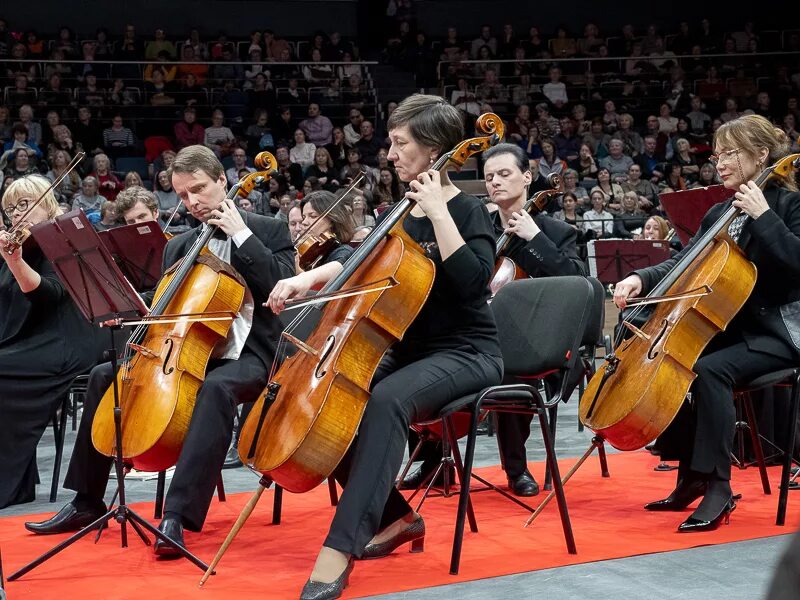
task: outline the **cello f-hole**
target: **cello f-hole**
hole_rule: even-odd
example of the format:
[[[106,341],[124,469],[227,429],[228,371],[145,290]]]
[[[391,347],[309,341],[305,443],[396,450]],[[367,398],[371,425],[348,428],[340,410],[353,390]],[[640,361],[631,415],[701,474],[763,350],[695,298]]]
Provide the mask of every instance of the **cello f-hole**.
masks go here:
[[[172,339],[168,339],[164,342],[167,347],[167,352],[162,365],[162,371],[165,375],[169,375],[174,371],[174,367],[167,367],[172,353],[174,348],[174,343]]]
[[[660,343],[660,341],[666,333],[670,325],[667,319],[663,319],[661,324],[661,328],[648,350],[647,355],[648,359],[653,360],[657,355],[658,357],[659,352],[655,350],[656,346]]]
[[[323,365],[333,350],[337,338],[333,335],[329,335],[323,348],[320,354],[320,359],[315,370],[315,376],[318,378],[323,378],[327,371],[323,369]]]

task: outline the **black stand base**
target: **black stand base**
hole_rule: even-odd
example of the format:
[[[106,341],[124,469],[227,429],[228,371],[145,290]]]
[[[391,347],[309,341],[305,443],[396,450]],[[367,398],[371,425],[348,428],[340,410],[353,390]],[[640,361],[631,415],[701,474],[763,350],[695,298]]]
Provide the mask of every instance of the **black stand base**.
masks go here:
[[[120,506],[110,510],[102,516],[30,563],[10,575],[7,581],[14,581],[18,579],[65,549],[94,530],[100,527],[113,517],[121,526],[122,547],[127,548],[127,531],[126,526],[128,522],[146,545],[151,546],[150,539],[142,532],[143,528],[160,540],[173,546],[188,560],[204,571],[208,569],[207,565],[181,545],[178,544],[127,506]]]

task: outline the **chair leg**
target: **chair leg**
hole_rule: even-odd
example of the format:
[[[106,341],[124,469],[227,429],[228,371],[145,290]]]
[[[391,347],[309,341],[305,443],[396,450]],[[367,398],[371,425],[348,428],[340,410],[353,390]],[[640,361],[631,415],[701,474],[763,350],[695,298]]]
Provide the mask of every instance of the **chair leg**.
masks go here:
[[[165,490],[166,475],[166,471],[161,471],[158,473],[154,515],[154,519],[161,519],[163,515],[163,510]]]
[[[471,415],[469,432],[467,442],[458,508],[451,558],[450,569],[450,574],[457,575],[459,571],[461,551],[464,531],[464,525],[469,499],[471,476],[476,442],[479,408],[476,403]]]
[[[328,477],[328,484],[331,506],[338,506],[338,490],[336,486],[336,480],[332,477]]]
[[[403,470],[396,481],[396,485],[403,481],[407,475],[413,463],[417,457],[423,446],[424,440],[420,437],[418,442],[411,454]]]
[[[459,485],[463,487],[464,471],[464,466],[457,441],[453,432],[452,428],[448,428],[448,436],[450,439],[453,459],[455,463],[457,476],[459,479]],[[469,495],[467,502],[467,516],[469,523],[471,532],[476,533],[478,532],[478,528],[471,499],[471,495]]]
[[[553,444],[555,443],[557,419],[557,406],[553,406],[548,409],[551,435],[551,439],[553,440]],[[545,475],[543,489],[548,491],[552,489],[552,474],[548,463],[545,464]]]
[[[554,449],[553,441],[551,437],[551,430],[547,422],[547,412],[541,400],[541,396],[537,396],[538,413],[546,454],[547,462],[553,475],[553,486],[561,518],[564,535],[567,548],[570,554],[576,554],[577,552],[562,483]]]
[[[750,394],[743,394],[743,406],[744,408],[752,445],[759,471],[762,483],[762,487],[765,495],[771,495],[771,489],[766,467],[761,439],[759,433],[757,421]]]
[[[601,475],[606,478],[610,477],[608,468],[607,459],[604,443],[604,439],[599,436],[595,436],[592,441],[592,443],[598,450],[598,454],[600,462],[601,468]]]
[[[54,434],[56,449],[49,501],[56,502],[59,482],[60,478],[60,472],[62,459],[69,400],[68,396],[62,404],[60,414],[57,421],[55,414],[53,420]]]
[[[226,496],[223,479],[221,471],[220,473],[216,487],[219,502],[226,502]]]
[[[798,412],[800,411],[800,370],[795,375],[795,379],[792,388],[792,397],[790,405],[790,434],[785,450],[780,483],[778,508],[776,518],[776,525],[781,526],[785,525],[785,518],[787,506],[790,479],[793,460],[794,449],[796,441]]]
[[[276,484],[273,505],[273,509],[272,524],[276,525],[280,524],[281,520],[282,512],[282,502],[283,488]]]

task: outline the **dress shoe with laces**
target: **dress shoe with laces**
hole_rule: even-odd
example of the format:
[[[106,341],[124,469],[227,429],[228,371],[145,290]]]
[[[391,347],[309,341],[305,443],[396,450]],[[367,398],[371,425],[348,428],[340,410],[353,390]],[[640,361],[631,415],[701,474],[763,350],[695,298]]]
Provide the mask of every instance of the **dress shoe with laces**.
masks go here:
[[[347,586],[349,582],[349,577],[354,565],[354,561],[351,556],[345,569],[342,573],[335,581],[328,583],[316,582],[309,579],[304,586],[299,600],[332,600],[340,597],[343,591]]]
[[[730,514],[737,508],[732,496],[727,500],[718,514],[710,519],[701,519],[691,516],[678,526],[678,531],[682,533],[686,533],[708,531],[716,530],[724,519],[725,524],[729,524],[730,520]]]
[[[508,486],[514,495],[521,497],[529,497],[539,495],[540,489],[538,484],[530,472],[526,470],[518,476],[514,477],[508,477]]]
[[[411,541],[411,547],[410,552],[415,553],[424,551],[425,524],[421,516],[418,516],[394,537],[381,543],[368,544],[364,549],[360,559],[375,559],[387,556],[400,546]]]
[[[427,485],[426,481],[431,473],[435,470],[439,463],[435,463],[431,466],[423,462],[419,467],[404,478],[397,486],[399,490],[416,490],[424,483]],[[456,484],[455,468],[451,465],[442,469],[436,477],[433,484],[435,486],[442,487],[444,484],[444,469],[449,468],[449,481],[450,485]]]
[[[77,531],[90,524],[106,513],[105,507],[98,506],[92,509],[80,510],[71,502],[63,507],[58,513],[49,519],[39,522],[26,522],[24,525],[27,530],[33,533],[41,535],[57,534]]]
[[[707,482],[700,479],[693,479],[689,481],[681,480],[673,492],[667,498],[649,503],[644,506],[645,509],[651,511],[679,511],[683,510],[696,500],[705,495],[707,488]]]
[[[162,521],[158,528],[159,531],[181,546],[185,547],[183,527],[181,523],[178,519],[165,517]],[[181,552],[174,544],[163,541],[160,537],[156,539],[154,546],[154,553],[160,557],[169,558],[181,556]]]

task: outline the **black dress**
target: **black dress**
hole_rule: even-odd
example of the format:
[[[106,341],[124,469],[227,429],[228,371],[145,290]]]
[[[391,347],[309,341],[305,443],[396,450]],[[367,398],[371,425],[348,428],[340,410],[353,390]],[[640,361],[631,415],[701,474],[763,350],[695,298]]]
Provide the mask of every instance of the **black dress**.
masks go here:
[[[95,330],[80,314],[51,266],[37,247],[29,243],[23,249],[24,260],[42,277],[40,286],[28,293],[23,293],[5,262],[0,267],[0,411],[0,509],[10,505],[33,501],[38,475],[36,464],[36,447],[55,408],[65,395],[70,384],[77,375],[84,373],[95,364],[97,357]]]

